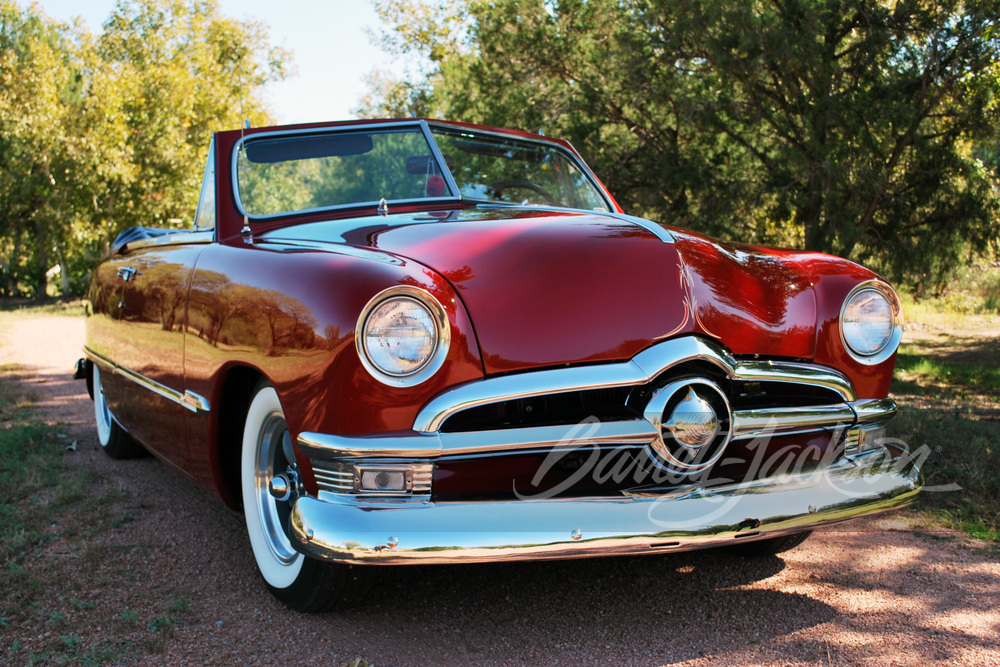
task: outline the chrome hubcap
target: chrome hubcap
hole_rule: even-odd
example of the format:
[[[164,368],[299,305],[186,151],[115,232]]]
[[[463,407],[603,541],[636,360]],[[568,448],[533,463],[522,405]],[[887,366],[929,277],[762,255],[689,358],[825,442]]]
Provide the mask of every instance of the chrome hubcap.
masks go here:
[[[294,471],[285,454],[283,442],[287,437],[287,426],[281,413],[273,413],[266,421],[258,437],[255,476],[256,501],[265,537],[275,558],[283,563],[291,563],[298,554],[293,548],[287,536],[290,512],[289,502],[295,485],[287,484],[287,496],[282,500],[277,499],[271,490],[271,482],[280,474],[287,482]]]

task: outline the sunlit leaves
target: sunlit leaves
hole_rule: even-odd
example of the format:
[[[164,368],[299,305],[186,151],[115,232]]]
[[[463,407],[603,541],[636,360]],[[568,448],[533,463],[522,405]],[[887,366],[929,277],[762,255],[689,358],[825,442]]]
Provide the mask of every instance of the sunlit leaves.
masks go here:
[[[0,292],[42,295],[46,271],[58,263],[66,280],[65,289],[80,292],[89,268],[120,230],[133,225],[170,225],[191,222],[211,132],[239,126],[244,118],[258,125],[268,122],[269,114],[260,101],[264,84],[286,76],[290,54],[269,44],[265,25],[222,16],[214,0],[120,0],[99,35],[51,21],[36,7],[24,9],[9,0],[0,0],[0,149],[0,213],[11,223],[0,228]]]

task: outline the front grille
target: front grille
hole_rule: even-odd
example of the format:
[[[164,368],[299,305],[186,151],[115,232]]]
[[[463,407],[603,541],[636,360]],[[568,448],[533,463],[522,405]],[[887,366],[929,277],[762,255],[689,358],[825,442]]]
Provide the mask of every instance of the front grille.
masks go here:
[[[733,410],[743,410],[790,407],[803,407],[843,403],[843,398],[839,393],[827,388],[813,385],[782,382],[732,381],[730,385],[730,399]]]
[[[692,477],[674,473],[666,482],[648,473],[657,469],[652,449],[633,440],[561,447],[556,450],[544,448],[470,456],[445,456],[438,460],[434,492],[435,500],[512,499],[523,493],[529,496],[559,488],[555,496],[565,498],[592,495],[611,495],[657,489],[661,491],[697,480],[706,486],[757,479],[782,472],[780,463],[790,461],[803,470],[832,461],[843,454],[842,432],[822,427],[799,433],[731,441],[713,469]],[[554,426],[571,427],[595,418],[602,423],[644,419],[644,410],[658,390],[680,380],[710,379],[726,396],[732,412],[820,406],[844,405],[844,395],[830,387],[796,381],[735,379],[713,365],[697,361],[679,364],[643,384],[593,390],[576,390],[515,399],[502,400],[458,411],[443,422],[440,432],[454,434]]]
[[[695,372],[684,368],[686,372],[661,376],[653,382],[641,386],[565,392],[490,403],[461,411],[446,419],[441,428],[442,433],[458,433],[559,425],[574,425],[593,418],[605,422],[643,418],[643,408],[657,388],[684,377],[710,377],[726,392],[732,411],[828,405],[843,403],[843,397],[835,391],[824,387],[798,383],[771,381],[747,381],[731,380],[714,372]]]
[[[579,423],[593,416],[602,421],[617,421],[640,418],[642,414],[627,405],[631,387],[566,392],[499,402],[468,409],[454,415],[444,422],[440,431],[447,433],[456,433]]]

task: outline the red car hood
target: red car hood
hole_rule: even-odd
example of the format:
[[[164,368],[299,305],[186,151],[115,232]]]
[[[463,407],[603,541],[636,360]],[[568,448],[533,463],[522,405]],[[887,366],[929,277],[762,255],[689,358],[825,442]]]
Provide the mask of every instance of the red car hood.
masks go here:
[[[702,238],[677,232],[654,231],[623,216],[524,209],[498,208],[434,213],[406,214],[305,224],[268,233],[271,239],[296,239],[342,243],[376,249],[413,260],[441,274],[454,285],[472,320],[487,375],[571,363],[628,359],[657,340],[687,333],[701,333],[718,339],[734,352],[769,356],[812,357],[817,315],[808,277],[779,256],[728,249]]]

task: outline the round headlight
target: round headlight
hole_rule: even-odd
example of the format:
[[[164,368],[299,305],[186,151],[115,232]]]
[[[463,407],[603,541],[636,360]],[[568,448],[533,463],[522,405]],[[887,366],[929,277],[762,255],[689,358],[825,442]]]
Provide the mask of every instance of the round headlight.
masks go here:
[[[436,372],[443,362],[447,352],[450,336],[447,318],[442,307],[429,293],[415,288],[402,286],[384,291],[371,300],[362,312],[356,333],[358,352],[364,366],[377,379],[387,384],[398,386],[410,386],[424,381]]]
[[[901,305],[897,295],[889,286],[877,281],[869,281],[854,288],[845,301],[842,309],[840,321],[842,339],[850,355],[861,363],[870,365],[880,363],[888,358],[894,352],[900,341],[902,330],[902,320]]]

